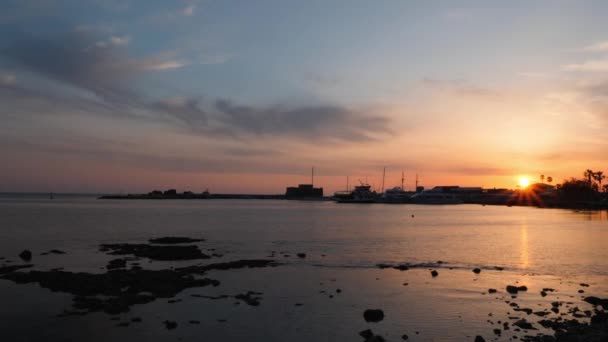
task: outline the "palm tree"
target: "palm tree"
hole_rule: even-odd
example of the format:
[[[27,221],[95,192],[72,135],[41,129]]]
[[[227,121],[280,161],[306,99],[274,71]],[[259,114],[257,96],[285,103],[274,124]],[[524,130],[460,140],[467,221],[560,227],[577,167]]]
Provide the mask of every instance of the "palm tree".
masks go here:
[[[591,187],[592,183],[592,178],[594,178],[594,173],[591,169],[587,169],[584,174],[584,177],[587,178],[587,182],[589,187]]]
[[[606,178],[602,171],[597,171],[599,172],[595,172],[594,175],[595,180],[598,182],[598,190],[599,188],[601,192],[602,186],[602,180]]]
[[[547,182],[550,184],[553,180],[554,179],[550,176],[547,177]]]
[[[545,176],[542,174],[540,176],[541,183],[544,183]]]

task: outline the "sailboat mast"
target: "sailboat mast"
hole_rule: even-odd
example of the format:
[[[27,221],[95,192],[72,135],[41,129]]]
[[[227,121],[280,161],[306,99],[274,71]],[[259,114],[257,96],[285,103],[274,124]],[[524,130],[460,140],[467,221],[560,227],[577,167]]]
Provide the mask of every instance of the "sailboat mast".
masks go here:
[[[416,192],[418,188],[418,182],[419,184],[418,178],[418,174],[416,174]]]
[[[404,186],[404,171],[402,171],[401,186],[401,190],[404,191],[405,191]]]
[[[346,190],[349,191],[349,176],[347,176],[346,179]]]
[[[381,192],[384,192],[385,182],[385,177],[386,167],[383,168],[383,172],[382,185]]]
[[[314,167],[313,165],[311,172],[311,186],[312,184],[314,188]]]

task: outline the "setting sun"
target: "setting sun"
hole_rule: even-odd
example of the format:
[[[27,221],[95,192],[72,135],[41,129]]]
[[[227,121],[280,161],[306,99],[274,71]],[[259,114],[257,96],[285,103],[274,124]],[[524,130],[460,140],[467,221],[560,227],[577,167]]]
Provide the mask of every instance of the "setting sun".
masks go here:
[[[520,177],[519,180],[519,185],[521,188],[525,188],[529,186],[530,184],[530,179],[527,177]]]

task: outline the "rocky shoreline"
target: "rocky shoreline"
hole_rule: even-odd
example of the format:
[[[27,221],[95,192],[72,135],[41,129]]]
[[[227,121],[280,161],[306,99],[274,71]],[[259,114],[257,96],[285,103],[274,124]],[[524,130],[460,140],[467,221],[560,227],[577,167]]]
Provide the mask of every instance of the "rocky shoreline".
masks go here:
[[[203,253],[197,244],[206,240],[181,237],[163,237],[150,240],[146,243],[120,243],[99,245],[99,252],[120,258],[110,260],[102,273],[71,272],[58,268],[43,271],[34,269],[35,261],[32,251],[24,250],[19,257],[28,263],[8,266],[6,257],[0,258],[0,279],[20,284],[34,284],[54,292],[72,294],[72,306],[57,314],[61,317],[83,315],[99,312],[113,316],[129,312],[134,305],[143,305],[165,298],[169,304],[183,301],[174,297],[188,289],[211,287],[221,287],[221,281],[211,278],[210,271],[235,271],[241,269],[276,267],[288,264],[274,259],[246,259],[217,262],[209,262],[163,269],[144,269],[140,262],[191,261],[208,260],[222,255],[216,253],[209,255]],[[581,301],[557,299],[550,302],[550,306],[533,308],[522,304],[518,299],[522,297],[538,296],[544,298],[560,291],[553,288],[532,289],[524,284],[506,284],[501,288],[490,288],[481,294],[491,296],[508,310],[508,317],[503,319],[494,318],[491,312],[486,322],[492,327],[487,333],[475,332],[469,340],[478,342],[497,339],[508,333],[509,338],[523,341],[608,341],[608,299],[583,295],[590,284],[580,283]],[[371,326],[358,334],[366,342],[380,342],[388,339],[374,325],[382,321],[400,320],[387,314],[381,308],[368,308],[361,313],[363,321]],[[376,267],[384,272],[405,272],[417,269],[428,269],[427,278],[433,279],[453,270],[445,261],[428,263],[380,264]],[[262,305],[264,293],[248,290],[241,293],[223,294],[217,295],[193,294],[189,297],[212,300],[229,299],[254,307]],[[471,269],[472,274],[477,276],[484,272],[501,272],[504,268],[497,266],[481,266]],[[163,322],[167,330],[177,329],[179,325],[176,321],[168,320]],[[124,327],[140,322],[142,318],[136,317],[128,322],[120,322],[116,326]],[[292,253],[302,259],[308,257],[306,253],[298,251]],[[323,291],[330,298],[343,292],[339,288],[331,295]],[[405,341],[413,337],[403,333],[400,338]],[[190,320],[188,324],[199,324],[198,320]],[[51,254],[66,254],[63,250]],[[304,303],[295,303],[298,307]]]

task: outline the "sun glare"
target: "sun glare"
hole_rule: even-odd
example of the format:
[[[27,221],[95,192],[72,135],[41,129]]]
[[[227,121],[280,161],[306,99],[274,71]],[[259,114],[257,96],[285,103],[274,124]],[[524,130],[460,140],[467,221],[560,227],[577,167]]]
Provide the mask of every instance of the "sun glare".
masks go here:
[[[527,177],[520,177],[519,180],[519,185],[521,188],[525,188],[529,186],[530,184],[530,179]]]

